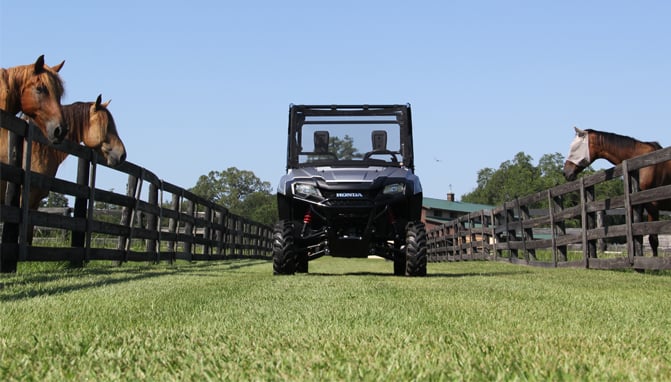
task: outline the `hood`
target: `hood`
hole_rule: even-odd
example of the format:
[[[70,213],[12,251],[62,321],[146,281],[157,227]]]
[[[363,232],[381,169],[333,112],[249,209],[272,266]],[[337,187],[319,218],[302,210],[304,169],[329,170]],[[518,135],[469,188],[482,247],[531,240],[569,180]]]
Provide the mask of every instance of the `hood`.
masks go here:
[[[361,183],[372,182],[378,178],[384,177],[407,178],[408,174],[411,174],[408,169],[395,167],[383,167],[347,168],[337,168],[325,166],[323,167],[314,167],[295,169],[291,170],[294,179],[305,178],[311,178],[320,179],[328,183]]]
[[[418,178],[413,172],[406,168],[402,167],[392,167],[374,166],[357,168],[345,167],[339,167],[322,166],[318,167],[307,167],[294,169],[290,169],[286,175],[282,177],[277,191],[283,190],[288,182],[304,179],[311,179],[317,181],[322,181],[328,184],[367,183],[371,183],[380,178],[400,178],[413,183],[415,193],[421,192],[421,185]]]

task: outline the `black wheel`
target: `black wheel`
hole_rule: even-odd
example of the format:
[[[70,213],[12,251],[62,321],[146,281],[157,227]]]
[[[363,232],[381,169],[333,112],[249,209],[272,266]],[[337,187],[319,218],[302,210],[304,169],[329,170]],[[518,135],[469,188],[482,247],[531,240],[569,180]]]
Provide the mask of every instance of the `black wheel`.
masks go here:
[[[273,271],[275,275],[290,275],[295,273],[297,260],[296,251],[294,244],[294,226],[293,222],[280,220],[274,227],[272,248],[273,252]]]
[[[405,275],[410,276],[425,276],[427,272],[427,253],[426,230],[425,225],[420,222],[409,222],[406,226],[406,243],[404,252],[406,259]]]

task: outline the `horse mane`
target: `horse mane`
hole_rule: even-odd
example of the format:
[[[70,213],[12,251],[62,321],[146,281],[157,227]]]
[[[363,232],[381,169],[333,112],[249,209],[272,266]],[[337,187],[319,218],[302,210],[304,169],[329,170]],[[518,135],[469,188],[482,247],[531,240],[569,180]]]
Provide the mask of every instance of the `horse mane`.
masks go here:
[[[663,148],[659,142],[657,141],[651,141],[647,142],[644,143],[646,143],[654,147],[655,147],[656,150],[659,150]]]
[[[87,124],[89,123],[91,102],[76,102],[72,104],[62,106],[63,119],[68,123],[68,133],[66,137],[69,140],[78,144],[83,138],[83,134]]]
[[[91,102],[76,102],[69,105],[62,105],[62,110],[64,121],[66,121],[68,126],[68,132],[65,139],[74,143],[78,144],[82,141],[84,132],[87,124],[89,123]],[[57,159],[58,164],[62,163],[68,155],[66,152],[54,149],[49,146],[41,144],[33,147],[41,152],[41,157],[46,158],[50,155]]]
[[[89,124],[91,115],[91,109],[95,102],[76,102],[71,104],[62,106],[63,117],[67,124],[69,129],[66,138],[70,141],[77,143],[81,143],[83,141],[85,132],[90,128]],[[112,114],[106,107],[103,106],[97,109],[97,113],[104,112],[105,118],[104,125],[107,126],[107,131],[111,131],[116,132],[116,128]]]
[[[59,100],[65,93],[65,88],[62,79],[57,73],[50,69],[45,64],[45,70],[40,74],[46,75],[49,80],[44,83],[47,89],[51,94],[55,94]],[[19,79],[19,78],[24,82],[28,80],[34,73],[34,65],[22,65],[7,69],[9,71],[15,71],[14,78]]]
[[[658,150],[663,148],[658,141],[651,141],[645,142],[632,137],[609,132],[600,131],[591,129],[586,129],[585,131],[593,133],[600,135],[603,139],[618,145],[624,146],[628,145],[632,145],[637,143],[641,143],[649,145]]]

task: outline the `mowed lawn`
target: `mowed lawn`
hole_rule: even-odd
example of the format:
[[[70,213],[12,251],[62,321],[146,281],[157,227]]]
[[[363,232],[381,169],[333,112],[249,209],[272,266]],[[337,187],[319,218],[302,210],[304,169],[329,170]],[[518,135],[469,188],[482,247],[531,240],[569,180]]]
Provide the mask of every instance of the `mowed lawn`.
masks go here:
[[[90,264],[83,270],[53,269],[22,264],[17,275],[0,274],[0,381],[45,380],[150,380],[173,381],[230,380],[344,381],[539,380],[671,380],[671,274],[569,269],[541,269],[494,262],[429,263],[427,278],[392,277],[392,263],[378,259],[339,259],[326,257],[310,263],[310,273],[291,276],[273,276],[270,261],[253,260],[167,265],[129,264],[119,268],[104,263]]]

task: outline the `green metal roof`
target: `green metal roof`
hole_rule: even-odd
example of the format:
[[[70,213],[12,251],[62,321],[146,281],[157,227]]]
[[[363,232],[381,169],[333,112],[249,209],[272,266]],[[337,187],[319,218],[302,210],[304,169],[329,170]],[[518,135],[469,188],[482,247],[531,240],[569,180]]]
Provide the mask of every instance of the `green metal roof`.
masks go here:
[[[481,204],[453,201],[449,201],[446,199],[439,199],[435,198],[423,197],[422,208],[436,209],[469,213],[478,211],[483,210],[489,210],[495,207],[493,206]]]

